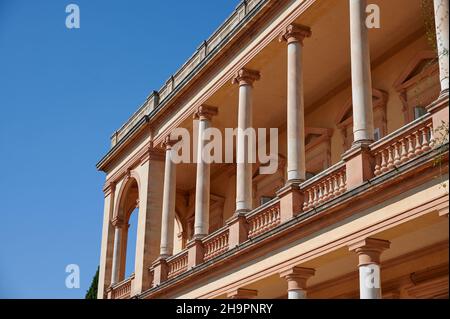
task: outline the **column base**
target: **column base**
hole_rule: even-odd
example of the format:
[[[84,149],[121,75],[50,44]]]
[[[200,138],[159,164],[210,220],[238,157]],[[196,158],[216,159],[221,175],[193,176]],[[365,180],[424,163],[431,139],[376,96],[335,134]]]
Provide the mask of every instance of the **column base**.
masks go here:
[[[234,214],[234,216],[238,216],[247,214],[247,213],[251,212],[251,209],[237,209]]]
[[[289,290],[288,293],[288,299],[307,299],[307,294],[305,290],[301,289],[295,289],[293,290]]]

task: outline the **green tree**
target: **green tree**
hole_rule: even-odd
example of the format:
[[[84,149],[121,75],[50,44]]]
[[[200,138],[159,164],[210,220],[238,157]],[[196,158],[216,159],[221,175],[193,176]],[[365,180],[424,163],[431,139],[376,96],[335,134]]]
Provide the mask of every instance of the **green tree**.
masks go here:
[[[98,282],[99,274],[99,267],[98,267],[96,272],[91,283],[91,285],[87,292],[85,296],[85,299],[97,299]]]

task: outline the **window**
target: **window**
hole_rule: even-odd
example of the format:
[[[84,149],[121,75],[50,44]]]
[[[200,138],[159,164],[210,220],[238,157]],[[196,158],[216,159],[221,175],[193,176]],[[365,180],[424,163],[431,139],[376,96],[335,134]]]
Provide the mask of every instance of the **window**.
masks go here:
[[[426,109],[423,107],[428,105],[438,98],[440,92],[439,69],[438,60],[435,51],[421,51],[414,57],[396,81],[394,86],[399,95],[402,105],[402,110],[404,118],[404,123],[406,124],[426,114]]]
[[[416,106],[414,109],[414,120],[415,120],[425,115],[426,113],[427,115],[427,111],[424,107],[418,106]]]
[[[306,180],[308,180],[314,177],[316,175],[314,173],[310,172],[306,172]]]
[[[265,196],[261,196],[260,201],[260,205],[263,205],[267,203],[273,199],[275,197]]]
[[[380,128],[375,128],[374,133],[374,140],[377,141],[382,137]]]

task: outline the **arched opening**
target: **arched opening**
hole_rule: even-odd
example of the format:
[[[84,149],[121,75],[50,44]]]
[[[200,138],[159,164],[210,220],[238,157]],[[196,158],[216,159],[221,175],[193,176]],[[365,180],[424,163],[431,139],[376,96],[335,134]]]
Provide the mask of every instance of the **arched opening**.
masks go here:
[[[125,270],[125,278],[129,277],[134,273],[135,269],[135,255],[136,249],[137,233],[137,229],[139,209],[136,207],[130,214],[128,222],[128,232],[126,250],[125,265],[126,263]]]
[[[119,256],[120,260],[119,275],[118,279],[121,281],[131,276],[134,272],[137,233],[137,229],[139,209],[139,189],[137,180],[134,178],[130,178],[125,182],[124,186],[119,194],[119,204],[117,212],[117,216],[123,220],[122,233],[120,245],[120,254]]]

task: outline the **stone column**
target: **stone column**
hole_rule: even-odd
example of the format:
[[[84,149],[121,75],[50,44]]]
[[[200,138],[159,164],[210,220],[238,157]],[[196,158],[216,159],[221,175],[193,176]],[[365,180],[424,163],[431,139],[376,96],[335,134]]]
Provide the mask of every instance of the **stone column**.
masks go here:
[[[161,227],[160,257],[164,258],[173,254],[173,243],[174,231],[175,211],[176,189],[176,165],[172,160],[173,145],[174,145],[179,141],[173,141],[168,136],[163,144],[166,150],[164,184],[163,193],[162,214]]]
[[[194,119],[198,120],[198,136],[197,159],[196,191],[195,198],[195,212],[194,235],[196,239],[202,238],[208,234],[209,230],[209,219],[210,197],[210,166],[211,158],[204,158],[209,154],[203,154],[204,147],[208,141],[206,140],[204,135],[207,128],[209,128],[212,117],[218,113],[218,108],[204,105],[199,107],[197,111],[194,115]]]
[[[374,140],[373,108],[372,99],[372,85],[371,74],[370,53],[368,37],[368,32],[366,24],[366,0],[350,0],[350,24],[351,46],[351,61],[353,116],[354,145],[369,144]]]
[[[434,0],[435,22],[436,27],[437,47],[439,59],[440,71],[441,95],[444,91],[448,93],[449,87],[449,0]]]
[[[281,273],[280,272],[280,277],[285,279],[288,284],[288,299],[306,299],[307,297],[306,286],[307,288],[307,280],[315,274],[315,270],[310,268],[294,267],[287,270]]]
[[[303,86],[303,68],[302,64],[303,50],[303,38],[311,36],[311,31],[309,27],[298,25],[289,25],[283,32],[280,37],[280,41],[286,41],[288,50],[287,57],[288,66],[287,75],[287,158],[287,176],[288,182],[300,182],[306,180],[305,147],[305,124]]]
[[[253,82],[261,78],[259,72],[246,69],[240,69],[233,79],[233,84],[239,84],[239,95],[238,118],[237,154],[236,193],[236,214],[250,211],[252,208],[252,163],[249,162],[249,149],[251,149],[248,138],[246,138],[245,130],[252,127],[252,96]]]
[[[119,282],[123,269],[121,269],[121,264],[122,266],[124,256],[123,255],[123,247],[122,243],[123,239],[124,228],[126,224],[123,219],[119,217],[115,217],[112,221],[112,226],[113,224],[115,230],[114,241],[113,259],[112,266],[112,271],[111,286]]]
[[[380,257],[382,252],[390,247],[390,242],[385,240],[371,238],[368,238],[349,246],[349,250],[357,253],[359,260],[359,273],[360,295],[360,299],[381,299],[382,295],[381,288],[380,263]]]

